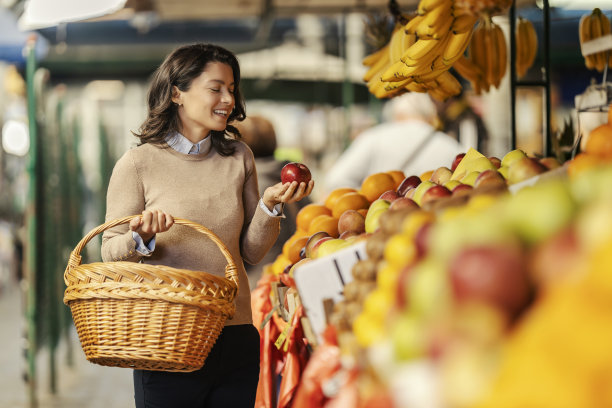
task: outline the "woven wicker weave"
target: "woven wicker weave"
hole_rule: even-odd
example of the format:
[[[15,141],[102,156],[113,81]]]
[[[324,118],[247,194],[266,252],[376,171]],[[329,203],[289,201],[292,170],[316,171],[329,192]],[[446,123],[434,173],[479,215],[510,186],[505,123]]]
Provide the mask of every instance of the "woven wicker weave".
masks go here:
[[[163,371],[193,371],[202,367],[206,357],[214,344],[227,319],[232,317],[235,310],[234,299],[237,292],[237,273],[236,266],[229,251],[214,233],[201,225],[175,217],[175,224],[188,226],[208,236],[218,247],[226,259],[225,278],[202,272],[131,262],[99,262],[81,265],[81,251],[92,238],[107,229],[128,222],[136,216],[130,216],[105,223],[90,231],[78,244],[71,254],[64,276],[67,287],[64,296],[64,303],[69,305],[82,347],[88,360],[99,365]]]

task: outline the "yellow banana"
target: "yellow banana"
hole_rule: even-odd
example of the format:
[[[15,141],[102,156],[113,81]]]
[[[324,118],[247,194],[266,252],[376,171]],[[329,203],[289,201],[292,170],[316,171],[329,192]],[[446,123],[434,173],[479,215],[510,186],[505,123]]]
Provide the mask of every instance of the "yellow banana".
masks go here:
[[[472,31],[473,28],[479,17],[473,15],[467,14],[462,14],[454,19],[450,29],[456,34],[461,33],[468,31]]]
[[[452,66],[459,75],[471,82],[481,79],[483,74],[481,69],[477,66],[468,58],[462,55]]]
[[[529,52],[528,57],[526,63],[528,68],[532,66],[535,60],[537,53],[538,47],[538,43],[537,34],[533,25],[529,20],[525,20],[527,25],[527,30],[528,44],[527,48]]]
[[[416,28],[416,33],[420,38],[427,37],[436,39],[445,35],[450,29],[454,20],[452,16],[452,1],[448,1],[427,12],[421,22]]]
[[[486,60],[486,65],[483,70],[485,73],[485,78],[489,86],[494,86],[496,78],[498,74],[498,51],[495,46],[495,41],[492,37],[493,30],[492,27],[492,22],[489,26],[484,28],[484,39]]]
[[[485,30],[481,22],[473,33],[469,48],[469,54],[471,61],[483,71],[483,80],[481,84],[485,91],[488,91],[488,84],[486,80],[486,71],[487,59],[485,45]]]
[[[404,32],[401,25],[397,24],[396,25],[389,41],[389,58],[391,62],[398,61],[401,56],[403,52],[402,49],[402,45]]]
[[[414,17],[404,26],[404,30],[408,33],[412,34],[416,34],[417,27],[421,24],[424,18],[424,17],[419,15]]]
[[[438,48],[442,47],[446,43],[444,42],[448,36],[441,39],[418,39],[414,44],[407,48],[405,52],[400,59],[406,63],[406,59],[407,60],[419,61],[420,59],[433,52]]]
[[[497,50],[498,54],[497,65],[497,74],[494,85],[498,89],[501,81],[505,75],[507,67],[507,48],[505,38],[503,31],[500,26],[495,24],[493,28],[494,32],[494,37],[495,41],[493,45]],[[533,63],[533,59],[529,65],[529,66]]]
[[[445,71],[434,80],[438,85],[447,95],[452,96],[461,93],[462,88],[461,84],[454,75],[447,71]]]
[[[446,64],[450,66],[463,54],[470,43],[473,31],[471,30],[463,32],[457,33],[453,32],[450,34],[450,38],[447,46],[444,51],[443,55],[443,59]]]
[[[405,65],[401,61],[392,62],[381,74],[379,78],[383,81],[388,82],[392,82],[401,81],[407,78],[409,76],[401,74]]]
[[[591,29],[590,24],[591,16],[590,14],[586,14],[581,17],[579,24],[579,39],[581,45],[586,42],[591,40]],[[593,53],[585,56],[585,64],[588,69],[594,69],[595,65],[593,57]]]
[[[381,58],[383,54],[384,53],[388,53],[388,46],[384,46],[368,55],[363,58],[362,63],[365,66],[371,66],[375,64],[377,60]]]
[[[419,15],[423,15],[430,12],[434,9],[444,4],[445,3],[451,3],[452,5],[453,1],[451,0],[421,0],[417,8],[417,11]]]
[[[384,48],[388,51],[384,52],[381,56],[368,70],[364,75],[363,80],[368,83],[374,76],[386,67],[389,63],[388,43]]]
[[[595,39],[601,37],[602,33],[602,28],[601,21],[599,18],[600,10],[596,8],[591,15],[590,23],[591,29],[591,39]],[[599,53],[594,54],[595,63],[595,67],[597,71],[602,72],[605,65],[605,61],[603,56],[601,52],[597,52]],[[599,13],[596,12],[599,11]]]

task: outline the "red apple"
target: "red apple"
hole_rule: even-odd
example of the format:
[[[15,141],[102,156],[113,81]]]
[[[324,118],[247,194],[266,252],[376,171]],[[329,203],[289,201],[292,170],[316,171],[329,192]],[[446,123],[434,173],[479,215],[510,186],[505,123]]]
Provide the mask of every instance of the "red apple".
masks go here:
[[[338,230],[340,235],[346,232],[355,232],[355,234],[360,234],[365,232],[365,218],[362,214],[355,210],[345,210],[340,216],[338,222]]]
[[[524,255],[518,247],[509,246],[498,244],[467,247],[461,250],[450,262],[449,273],[453,296],[460,303],[467,301],[481,301],[497,307],[511,316],[515,316],[528,302],[530,298],[530,287],[528,282]]]
[[[402,196],[398,194],[396,190],[387,190],[380,195],[378,199],[382,199],[392,202],[398,198]]]
[[[501,159],[497,158],[499,157],[492,156],[487,158],[489,159],[489,161],[494,165],[496,169],[499,169],[501,166]]]
[[[282,168],[281,173],[281,183],[290,183],[294,181],[307,183],[311,180],[311,173],[307,166],[301,163],[293,162],[287,164]]]
[[[407,191],[411,188],[415,188],[417,186],[421,183],[421,179],[417,176],[416,175],[412,175],[405,178],[396,189],[397,193],[401,196],[405,196]]]
[[[428,242],[430,234],[432,222],[427,222],[420,227],[415,234],[415,246],[419,257],[422,257],[427,254],[429,248],[429,244]]]
[[[318,231],[320,232],[316,232],[309,237],[304,247],[304,257],[308,258],[312,258],[313,249],[316,243],[320,240],[324,238],[331,238],[331,237],[327,232],[323,231]]]
[[[528,179],[544,172],[548,169],[536,159],[529,157],[523,157],[511,163],[510,167],[508,169],[508,184],[514,184]]]
[[[421,206],[432,200],[436,200],[442,197],[446,197],[451,196],[451,191],[445,187],[440,185],[434,185],[425,191],[424,195],[421,199]]]
[[[452,196],[460,196],[468,194],[473,190],[473,187],[467,184],[461,184],[459,185],[458,185],[452,189]]]
[[[474,188],[477,188],[487,186],[501,186],[506,185],[506,181],[503,177],[497,170],[488,169],[481,172],[477,177],[474,183]]]
[[[451,171],[454,172],[456,168],[461,161],[465,155],[467,153],[461,153],[457,155],[456,156],[453,161],[451,167]]]
[[[561,163],[554,157],[544,157],[539,160],[539,162],[549,170],[551,170],[557,168],[561,166]]]
[[[410,198],[406,197],[401,197],[390,203],[389,210],[396,210],[404,208],[420,208],[416,202]]]

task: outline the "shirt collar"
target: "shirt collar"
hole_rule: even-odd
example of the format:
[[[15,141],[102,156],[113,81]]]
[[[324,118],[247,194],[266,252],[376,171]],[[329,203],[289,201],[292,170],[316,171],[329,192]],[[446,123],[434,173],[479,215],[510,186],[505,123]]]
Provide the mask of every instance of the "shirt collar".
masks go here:
[[[198,154],[208,152],[210,148],[211,144],[211,140],[210,135],[205,138],[196,144],[194,144],[190,141],[184,136],[178,132],[168,133],[168,135],[166,138],[166,142],[169,146],[175,150],[180,153],[187,154]]]

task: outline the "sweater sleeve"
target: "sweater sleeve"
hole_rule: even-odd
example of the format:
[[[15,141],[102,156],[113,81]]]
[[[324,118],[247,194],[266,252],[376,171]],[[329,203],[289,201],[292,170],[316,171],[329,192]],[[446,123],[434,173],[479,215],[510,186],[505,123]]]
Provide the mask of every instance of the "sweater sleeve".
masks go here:
[[[106,212],[105,221],[109,221],[131,215],[141,214],[145,207],[143,188],[134,161],[132,152],[128,151],[115,165],[109,183],[106,200]],[[142,256],[136,251],[136,244],[129,229],[128,224],[123,224],[104,231],[102,239],[102,261],[139,261]]]
[[[241,253],[244,261],[250,264],[256,264],[262,259],[275,243],[280,231],[280,224],[281,216],[270,216],[258,205],[259,201],[258,182],[253,155],[248,148],[245,156],[246,176],[243,191],[243,198],[245,217],[245,225],[242,233],[241,242]]]

